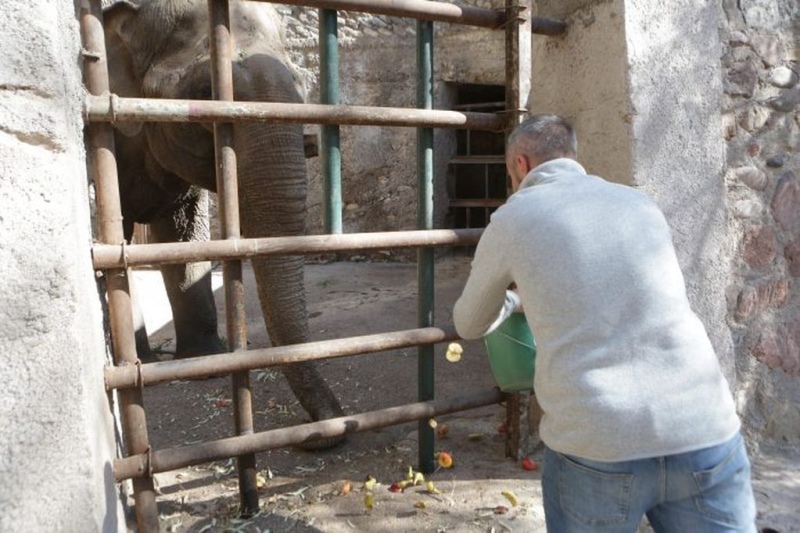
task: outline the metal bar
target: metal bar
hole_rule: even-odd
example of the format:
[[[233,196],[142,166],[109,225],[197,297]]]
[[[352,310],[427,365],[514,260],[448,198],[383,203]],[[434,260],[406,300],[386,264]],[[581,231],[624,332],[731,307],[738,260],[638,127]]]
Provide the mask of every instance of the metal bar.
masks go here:
[[[321,165],[324,193],[324,224],[325,232],[331,234],[339,234],[343,233],[342,206],[340,128],[335,123],[321,126]],[[328,9],[319,9],[320,100],[323,105],[339,105],[339,57],[337,27],[337,11]]]
[[[140,476],[149,470],[155,473],[164,472],[234,456],[263,451],[323,438],[327,438],[419,420],[428,420],[433,417],[499,403],[506,397],[499,389],[495,388],[447,399],[414,403],[348,416],[324,420],[292,427],[261,432],[250,435],[233,437],[171,449],[157,451],[117,460],[114,466],[115,478],[119,481]]]
[[[185,122],[208,123],[216,121],[359,125],[414,127],[420,126],[491,131],[501,131],[507,121],[502,116],[491,113],[463,112],[444,110],[428,110],[405,108],[264,102],[227,102],[207,100],[187,100],[123,98],[112,95],[99,96],[87,96],[85,114],[89,122]]]
[[[454,200],[450,200],[448,204],[451,207],[480,207],[487,208],[498,207],[504,204],[506,200],[500,199],[458,199]]]
[[[433,21],[455,23],[465,25],[489,28],[500,28],[505,20],[503,12],[489,9],[485,9],[467,6],[459,6],[451,3],[422,0],[287,0],[279,3],[291,5],[301,5],[315,8],[362,12],[390,16],[410,18],[426,21]]]
[[[531,18],[531,33],[533,34],[551,36],[558,36],[562,35],[567,31],[568,27],[566,22],[558,20],[535,17]]]
[[[287,0],[279,3],[291,5],[299,5],[324,9],[363,12],[382,15],[410,18],[428,21],[444,22],[495,29],[502,28],[508,19],[503,11],[466,6],[449,3],[423,0]],[[533,32],[548,35],[557,35],[563,33],[567,25],[561,21],[541,18],[534,18]]]
[[[96,191],[97,216],[101,241],[110,244],[122,244],[124,239],[113,130],[110,124],[91,124],[89,130],[90,157]],[[105,272],[109,315],[114,363],[134,369],[138,361],[132,315],[131,298],[126,268],[117,268]],[[80,0],[80,21],[83,48],[86,52],[85,71],[85,82],[90,94],[104,94],[109,92],[109,83],[106,48],[102,23],[102,6],[100,0]],[[141,388],[134,388],[119,392],[118,396],[125,451],[130,455],[146,454],[150,448]],[[146,470],[133,483],[136,520],[140,532],[157,532],[159,528],[156,499],[152,474]]]
[[[240,372],[298,362],[358,355],[452,341],[459,338],[454,329],[450,326],[445,328],[432,327],[383,333],[361,336],[258,349],[232,354],[227,353],[145,364],[138,367],[107,367],[105,371],[105,387],[109,390],[153,385],[173,380],[202,378],[214,374]]]
[[[214,126],[217,190],[219,200],[222,235],[225,240],[234,240],[240,238],[237,172],[233,124],[216,122]],[[233,102],[234,95],[232,66],[232,40],[230,28],[229,0],[208,0],[210,26],[212,78],[212,89],[214,100]],[[239,352],[247,349],[247,340],[243,276],[241,260],[227,260],[223,264],[227,340],[229,352]],[[234,404],[234,419],[236,435],[249,435],[253,433],[252,395],[247,371],[232,374],[232,393]],[[240,499],[240,511],[243,516],[251,516],[259,511],[255,454],[251,453],[237,456]]]
[[[530,31],[532,7],[532,0],[506,0],[506,10],[509,15],[517,10],[518,23],[506,25],[505,46],[506,76],[506,110],[513,111],[507,114],[506,134],[508,135],[521,121],[523,113],[527,110],[531,89],[532,58],[531,49],[532,40]],[[506,406],[506,421],[507,427],[505,455],[518,460],[527,442],[528,425],[526,416],[528,402],[520,392],[509,396]],[[519,11],[520,4],[524,9]]]
[[[418,204],[417,227],[421,230],[432,230],[433,223],[433,128],[417,128]],[[433,41],[433,23],[429,21],[417,21],[416,41],[417,45],[417,107],[424,109],[432,109],[434,100]],[[433,251],[430,247],[417,250],[418,316],[418,327],[431,327],[434,322],[434,260]],[[435,395],[434,358],[432,345],[423,345],[418,348],[418,400],[423,401],[433,400]],[[418,453],[419,469],[424,473],[433,472],[435,466],[434,455],[434,430],[426,419],[418,422]]]
[[[93,268],[98,269],[118,268],[126,264],[130,267],[216,260],[241,259],[262,255],[283,255],[312,254],[341,251],[386,249],[404,247],[467,246],[476,244],[483,229],[454,229],[450,230],[429,230],[321,235],[220,240],[186,243],[159,243],[135,245],[121,245],[99,244],[93,246]]]

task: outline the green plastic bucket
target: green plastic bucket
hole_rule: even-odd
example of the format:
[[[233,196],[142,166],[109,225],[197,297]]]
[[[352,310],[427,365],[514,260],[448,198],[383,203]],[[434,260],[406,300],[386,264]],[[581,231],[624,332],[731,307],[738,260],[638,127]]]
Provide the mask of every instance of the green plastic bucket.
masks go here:
[[[484,337],[492,372],[499,387],[504,392],[519,392],[532,390],[535,367],[536,347],[533,335],[523,313],[512,313],[499,327]]]

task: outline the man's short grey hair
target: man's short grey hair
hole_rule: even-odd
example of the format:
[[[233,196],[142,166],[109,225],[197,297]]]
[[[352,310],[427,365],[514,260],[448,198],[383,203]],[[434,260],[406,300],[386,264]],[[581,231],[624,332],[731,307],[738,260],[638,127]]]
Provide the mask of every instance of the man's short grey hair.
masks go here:
[[[507,142],[507,153],[513,150],[528,155],[541,163],[561,157],[577,158],[577,138],[573,127],[570,122],[562,117],[551,114],[538,114],[525,119],[510,135]]]

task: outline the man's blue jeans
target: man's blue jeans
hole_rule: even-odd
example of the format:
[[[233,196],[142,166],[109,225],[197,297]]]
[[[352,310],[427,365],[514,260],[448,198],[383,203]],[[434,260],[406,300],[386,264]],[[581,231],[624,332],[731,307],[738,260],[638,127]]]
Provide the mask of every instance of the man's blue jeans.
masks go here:
[[[608,463],[592,461],[562,454],[546,449],[543,463],[542,482],[547,529],[549,533],[610,532],[631,533],[636,531],[643,516],[647,516],[652,528],[659,533],[755,532],[755,503],[750,480],[750,465],[741,435],[737,435],[725,444],[687,453],[625,462]]]

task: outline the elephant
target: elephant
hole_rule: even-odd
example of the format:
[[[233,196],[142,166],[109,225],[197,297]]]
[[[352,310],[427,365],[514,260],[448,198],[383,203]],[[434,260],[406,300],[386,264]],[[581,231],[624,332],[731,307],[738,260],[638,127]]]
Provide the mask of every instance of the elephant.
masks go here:
[[[216,189],[213,129],[212,124],[180,123],[127,123],[114,125],[121,202],[126,238],[131,238],[134,222],[149,224],[152,236],[159,242],[208,240],[210,236],[207,212],[208,192]],[[106,8],[103,15],[111,92],[119,96],[176,99],[210,99],[212,95],[209,42],[209,21],[207,0],[155,0],[136,3],[122,0]],[[243,237],[293,236],[305,234],[307,186],[305,164],[306,152],[302,124],[236,123],[233,135],[239,184],[240,222]],[[301,86],[284,50],[278,15],[269,4],[233,0],[230,4],[231,29],[235,45],[232,62],[235,100],[303,103]],[[218,333],[209,262],[165,266],[161,269],[173,314],[177,340],[176,358],[226,351]],[[262,312],[273,346],[307,342],[309,335],[302,257],[256,257],[252,261]],[[302,362],[280,368],[299,402],[314,421],[343,416],[343,409],[313,362]],[[316,448],[336,445],[342,438],[318,440]]]

